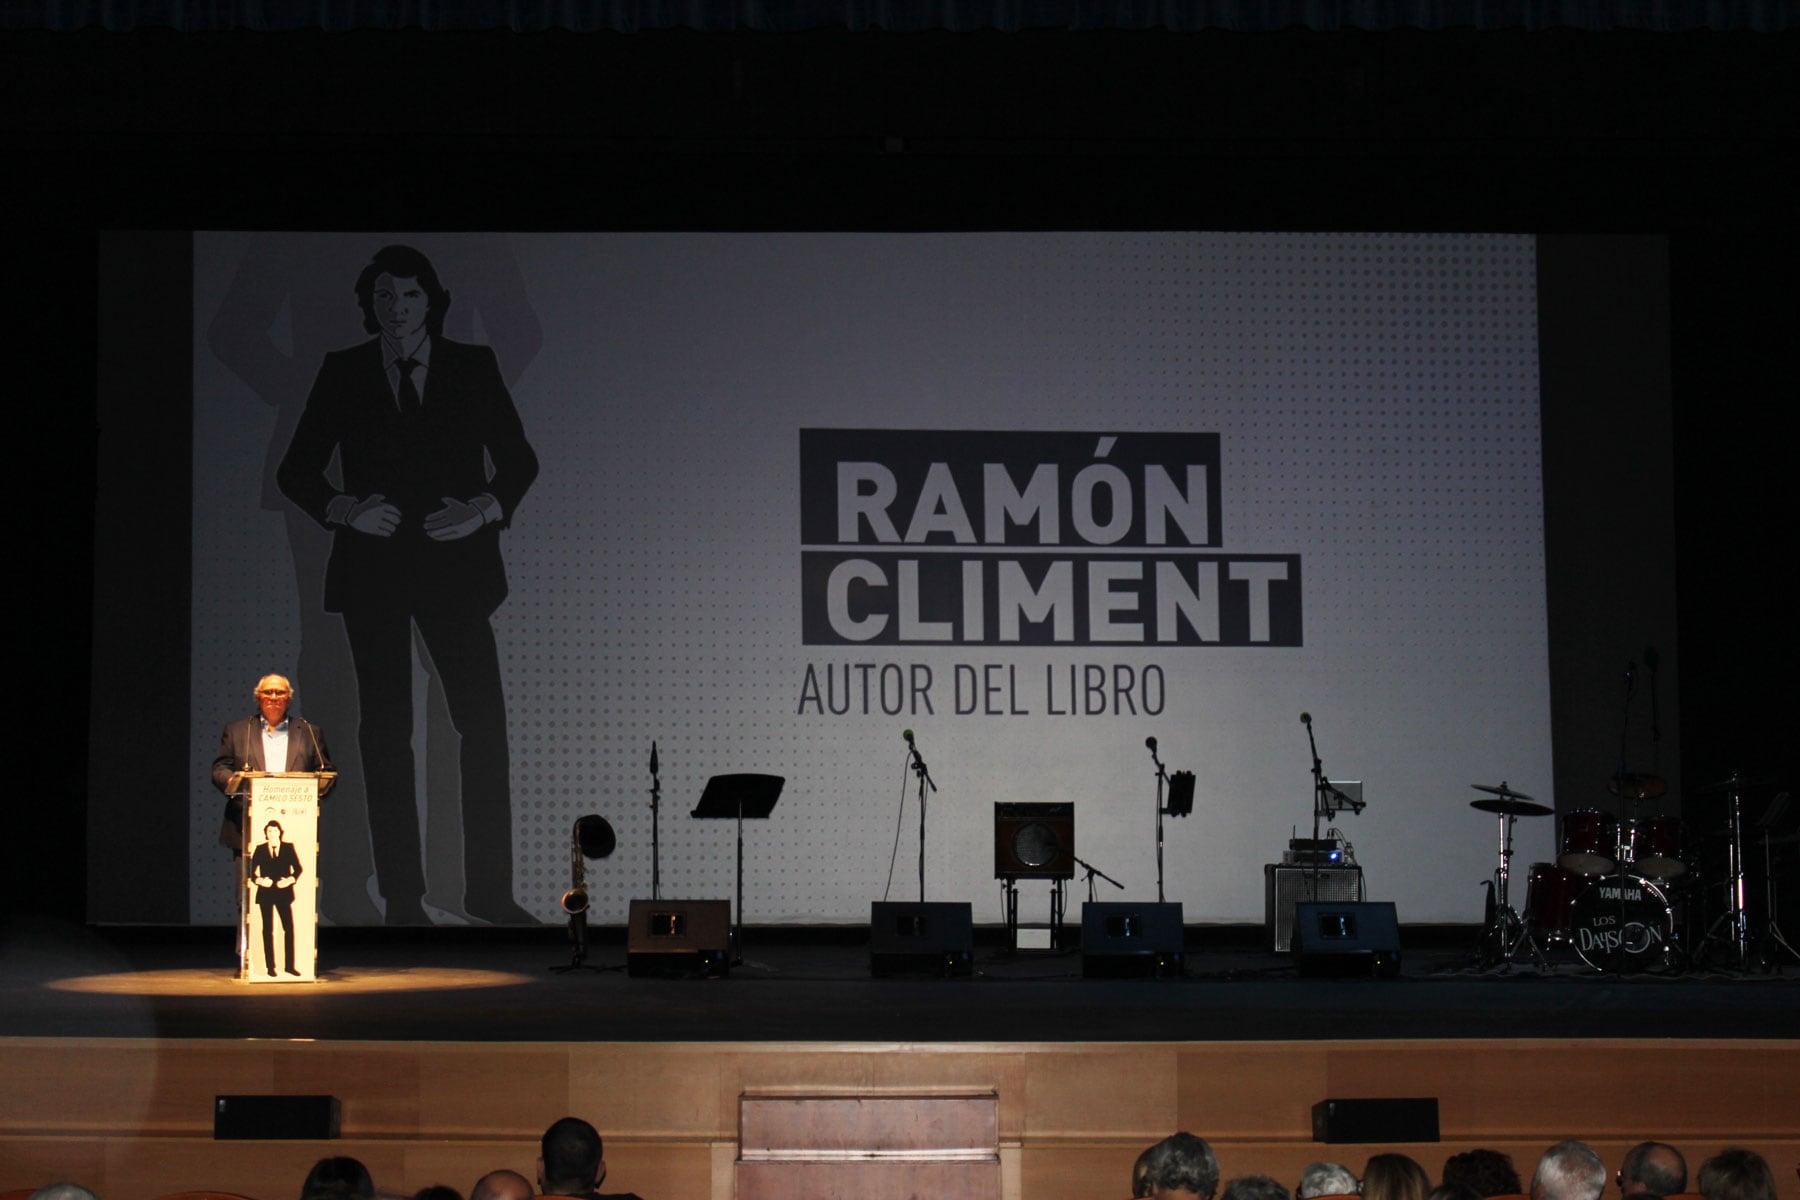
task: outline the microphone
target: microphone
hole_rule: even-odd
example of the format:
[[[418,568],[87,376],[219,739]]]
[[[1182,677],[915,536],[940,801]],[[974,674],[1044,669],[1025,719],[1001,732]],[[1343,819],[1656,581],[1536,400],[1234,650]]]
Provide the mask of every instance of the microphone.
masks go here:
[[[1625,672],[1625,683],[1629,686],[1634,683],[1637,664],[1635,660],[1629,660]]]
[[[903,730],[903,738],[910,745],[914,745],[914,732],[911,728]]]
[[[1304,725],[1310,726],[1312,722],[1311,713],[1303,711],[1300,715],[1300,719]]]
[[[649,762],[649,768],[650,772],[653,776],[657,774],[659,769],[659,764],[657,747],[657,743],[653,739],[652,749]]]
[[[1156,752],[1158,748],[1158,741],[1154,736],[1150,736],[1145,739],[1145,744],[1152,753]]]

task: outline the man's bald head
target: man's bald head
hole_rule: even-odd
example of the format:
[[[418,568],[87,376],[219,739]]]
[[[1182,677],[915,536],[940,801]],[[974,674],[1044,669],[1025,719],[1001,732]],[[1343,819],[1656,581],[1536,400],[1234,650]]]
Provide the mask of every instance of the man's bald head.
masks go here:
[[[470,1194],[470,1200],[531,1200],[535,1193],[533,1186],[524,1176],[514,1171],[501,1169],[491,1172],[479,1179]]]

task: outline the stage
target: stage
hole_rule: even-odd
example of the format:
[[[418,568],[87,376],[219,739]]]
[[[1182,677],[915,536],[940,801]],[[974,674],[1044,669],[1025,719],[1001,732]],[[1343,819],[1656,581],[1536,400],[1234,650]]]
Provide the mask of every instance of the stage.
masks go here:
[[[557,975],[549,968],[570,962],[572,951],[561,929],[321,930],[320,982],[250,987],[237,981],[229,929],[107,930],[40,925],[13,930],[0,983],[0,1036],[388,1039],[478,1041],[1189,1041],[1429,1038],[1789,1038],[1800,1032],[1800,965],[1765,973],[1709,971],[1608,976],[1563,951],[1542,975],[1528,963],[1482,970],[1474,961],[1475,929],[1440,927],[1403,931],[1401,973],[1395,978],[1303,978],[1290,956],[1265,951],[1256,926],[1191,927],[1182,975],[1163,979],[1083,979],[1081,954],[1005,950],[999,930],[979,930],[969,978],[871,977],[866,929],[747,929],[740,962],[723,978],[628,978],[621,930],[596,930],[586,963],[599,969]]]
[[[1319,1157],[1359,1165],[1387,1148],[1413,1154],[1435,1175],[1447,1155],[1479,1144],[1507,1151],[1526,1171],[1545,1145],[1568,1135],[1589,1140],[1610,1164],[1641,1136],[1665,1136],[1699,1157],[1742,1143],[1783,1164],[1800,1152],[1800,973],[1602,976],[1582,964],[1481,970],[1471,965],[1472,928],[1405,929],[1397,978],[1303,978],[1290,958],[1264,951],[1253,927],[1191,927],[1183,975],[1165,979],[1083,979],[1080,955],[1004,951],[995,930],[979,929],[969,978],[871,978],[866,930],[749,928],[741,962],[724,978],[631,978],[619,930],[597,930],[587,962],[603,970],[554,974],[571,956],[560,929],[322,930],[318,983],[251,986],[237,981],[229,929],[152,930],[12,924],[0,971],[1,1187],[77,1177],[111,1199],[206,1185],[264,1199],[286,1195],[314,1159],[352,1153],[395,1195],[444,1181],[462,1190],[494,1166],[531,1172],[538,1132],[566,1112],[588,1117],[606,1134],[611,1186],[657,1200],[743,1200],[783,1171],[805,1157],[753,1142],[753,1117],[790,1105],[898,1106],[904,1128],[929,1127],[940,1108],[985,1112],[977,1141],[956,1151],[982,1184],[891,1193],[1040,1200],[1118,1194],[1141,1147],[1179,1127],[1212,1140],[1227,1176],[1262,1171],[1286,1179]],[[1311,1108],[1326,1097],[1432,1097],[1440,1107],[1440,1141],[1322,1146],[1312,1139]],[[330,1140],[217,1140],[211,1121],[217,1095],[334,1095],[341,1105],[341,1134]],[[898,1170],[891,1157],[832,1143],[830,1172]],[[885,1184],[837,1175],[822,1194],[886,1195]]]

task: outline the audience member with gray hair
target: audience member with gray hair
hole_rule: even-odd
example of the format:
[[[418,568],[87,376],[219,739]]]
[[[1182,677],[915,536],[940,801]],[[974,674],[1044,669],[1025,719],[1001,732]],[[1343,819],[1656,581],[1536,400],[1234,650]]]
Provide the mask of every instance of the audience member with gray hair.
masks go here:
[[[1355,1195],[1360,1187],[1357,1177],[1346,1167],[1338,1163],[1316,1162],[1308,1165],[1303,1171],[1295,1194],[1298,1200],[1314,1200],[1318,1197]]]
[[[57,1182],[45,1186],[32,1193],[28,1200],[100,1200],[97,1196],[87,1189],[76,1184],[67,1182]]]
[[[1540,1158],[1532,1179],[1530,1194],[1533,1200],[1599,1200],[1606,1186],[1606,1171],[1603,1163],[1592,1149],[1580,1141],[1565,1140],[1548,1148]]]
[[[1201,1200],[1211,1200],[1218,1188],[1219,1168],[1216,1156],[1206,1140],[1186,1132],[1178,1132],[1147,1149],[1144,1184],[1150,1189],[1144,1194],[1156,1200],[1180,1200],[1184,1197],[1197,1197]]]
[[[1622,1196],[1649,1195],[1664,1197],[1685,1192],[1687,1184],[1687,1169],[1684,1157],[1673,1147],[1662,1142],[1644,1141],[1627,1151],[1617,1176]]]

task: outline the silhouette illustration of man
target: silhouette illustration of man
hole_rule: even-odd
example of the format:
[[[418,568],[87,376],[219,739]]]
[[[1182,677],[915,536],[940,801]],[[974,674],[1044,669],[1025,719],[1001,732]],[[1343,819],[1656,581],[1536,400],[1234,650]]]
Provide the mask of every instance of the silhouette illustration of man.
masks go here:
[[[264,826],[265,842],[252,853],[248,874],[248,882],[260,910],[264,963],[268,975],[276,976],[273,942],[273,921],[278,918],[283,928],[285,969],[287,974],[297,976],[301,973],[295,968],[295,939],[293,919],[294,888],[303,871],[292,843],[284,842],[284,830],[278,821],[270,821]]]
[[[538,464],[491,349],[442,337],[443,318],[451,299],[427,257],[409,246],[383,247],[359,275],[355,289],[371,340],[325,356],[276,477],[282,494],[333,535],[322,600],[327,611],[341,614],[356,676],[360,714],[358,731],[377,884],[389,924],[425,923],[425,887],[412,740],[412,638],[415,630],[434,664],[460,744],[465,912],[496,924],[535,921],[514,899],[509,761],[503,690],[491,617],[508,592],[498,539],[537,474]],[[341,481],[329,474],[335,457]]]

